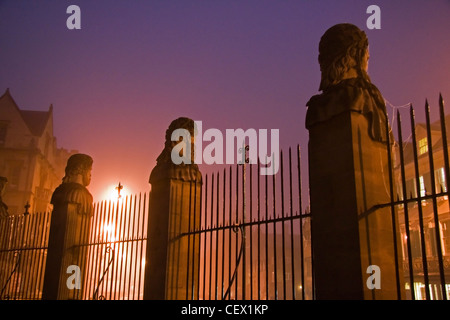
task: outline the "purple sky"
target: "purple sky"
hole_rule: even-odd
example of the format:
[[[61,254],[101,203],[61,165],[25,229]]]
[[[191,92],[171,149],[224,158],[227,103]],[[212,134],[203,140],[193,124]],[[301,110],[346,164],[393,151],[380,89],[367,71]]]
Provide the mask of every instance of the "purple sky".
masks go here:
[[[320,75],[317,59],[319,37],[335,23],[350,22],[364,30],[369,37],[370,49],[369,76],[389,102],[397,106],[413,103],[421,120],[425,98],[429,99],[432,108],[437,106],[439,92],[450,102],[450,0],[416,1],[364,1],[248,0],[112,1],[13,1],[0,1],[0,94],[8,88],[21,109],[47,110],[51,103],[54,107],[54,131],[58,146],[90,154],[94,159],[93,179],[90,188],[96,201],[101,200],[104,191],[120,181],[133,193],[149,190],[148,177],[163,147],[165,130],[174,118],[185,116],[202,121],[204,129],[279,129],[282,149],[299,144],[303,150],[304,176],[306,171],[308,133],[304,126],[306,103],[318,90]],[[81,30],[67,30],[66,25],[66,7],[76,3],[81,9]],[[381,8],[381,30],[368,30],[366,8],[375,3]],[[201,171],[205,172],[215,169],[203,166]]]

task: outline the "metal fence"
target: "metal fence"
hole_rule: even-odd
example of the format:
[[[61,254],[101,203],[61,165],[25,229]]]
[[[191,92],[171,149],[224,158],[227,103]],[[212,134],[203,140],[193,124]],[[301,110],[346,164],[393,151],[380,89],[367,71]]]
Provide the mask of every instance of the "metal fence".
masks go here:
[[[148,193],[137,196],[127,196],[117,201],[104,201],[97,205],[94,216],[92,217],[89,241],[83,245],[86,249],[86,276],[84,282],[82,299],[135,300],[140,300],[143,296],[143,286],[145,261],[148,208]]]
[[[12,216],[0,219],[0,299],[40,299],[42,294],[48,239],[50,213],[39,213],[19,216]]]
[[[168,292],[167,299],[243,299],[314,299],[313,256],[311,250],[311,220],[315,215],[305,211],[308,192],[302,188],[301,155],[298,146],[293,153],[290,148],[287,157],[280,154],[280,171],[275,175],[260,175],[261,164],[245,163],[205,175],[201,191],[199,212],[189,212],[187,228],[179,231],[169,239],[169,258],[177,253],[177,244],[188,239],[186,262],[173,265],[165,281],[175,289],[172,282],[181,280],[173,274],[183,272],[186,290],[173,290]],[[408,299],[447,299],[450,294],[450,259],[449,160],[447,140],[448,122],[444,112],[444,101],[439,97],[439,121],[430,122],[430,105],[425,106],[425,124],[416,124],[414,110],[410,107],[410,136],[405,140],[400,111],[395,114],[397,121],[391,125],[398,128],[391,133],[396,137],[393,150],[388,149],[392,160],[390,186],[392,201],[373,208],[389,207],[398,214],[398,220],[392,222],[399,225],[401,250],[398,264],[403,266],[404,273],[397,276],[399,290],[405,289]],[[143,290],[149,204],[148,192],[138,196],[126,197],[114,202],[104,201],[96,204],[94,214],[85,225],[84,232],[89,232],[88,240],[78,250],[85,259],[86,273],[78,299],[143,299]],[[34,213],[0,219],[0,299],[41,299],[51,213]]]
[[[275,175],[259,175],[261,165],[245,163],[216,173],[205,176],[202,192],[200,213],[189,212],[188,230],[182,230],[170,240],[171,248],[177,248],[177,242],[184,238],[188,238],[188,243],[195,243],[198,248],[186,254],[186,263],[179,263],[181,267],[188,266],[187,275],[197,270],[198,276],[187,277],[186,282],[187,289],[180,294],[176,292],[170,292],[168,298],[173,299],[191,299],[196,298],[204,300],[231,299],[249,300],[254,299],[311,299],[313,294],[311,257],[310,214],[303,211],[300,160],[300,149],[293,155],[290,148],[287,162],[283,159],[283,153],[280,154],[280,172]],[[200,214],[200,226],[195,226],[196,214]],[[173,272],[177,274],[181,271],[176,267]]]
[[[146,235],[148,208],[148,194],[131,197],[125,197],[117,201],[104,201],[95,205],[94,215],[82,224],[81,234],[89,233],[86,243],[82,243],[77,249],[78,259],[85,270],[81,290],[77,290],[74,299],[142,299],[146,243]],[[42,292],[51,216],[51,213],[36,213],[23,216],[14,216],[0,219],[1,240],[0,245],[0,271],[1,299],[42,299]]]
[[[254,175],[254,170],[260,171],[260,165],[246,164],[207,176],[202,194],[201,227],[194,227],[195,217],[189,215],[190,229],[175,236],[172,243],[185,236],[198,245],[199,257],[193,252],[186,257],[191,272],[198,270],[197,280],[189,284],[191,277],[186,279],[188,289],[184,297],[174,293],[167,298],[206,299],[314,299],[314,262],[311,250],[311,221],[314,217],[314,213],[303,212],[300,162],[300,149],[297,147],[297,156],[294,161],[290,149],[287,160],[280,154],[281,171],[277,175],[267,176]],[[427,101],[425,108],[425,123],[416,124],[414,110],[410,105],[410,136],[404,141],[401,115],[399,111],[395,114],[397,131],[393,133],[391,125],[386,123],[387,137],[395,137],[392,149],[388,147],[390,202],[380,204],[361,214],[360,219],[374,213],[379,208],[388,207],[392,210],[393,225],[399,227],[401,247],[395,249],[396,265],[403,266],[403,273],[396,276],[398,297],[403,290],[409,300],[447,300],[450,294],[450,218],[448,185],[449,177],[449,162],[447,138],[448,127],[441,95],[439,101],[439,120],[432,123],[430,119],[430,107]],[[397,235],[394,231],[393,240],[397,242]]]
[[[232,299],[291,299],[312,298],[312,279],[309,213],[302,213],[300,162],[300,150],[298,149],[293,169],[291,151],[289,151],[289,178],[285,178],[284,168],[281,164],[281,175],[261,176],[253,172],[261,166],[248,164],[228,168],[221,173],[206,175],[201,196],[200,228],[196,229],[191,224],[189,230],[182,230],[170,240],[172,251],[179,239],[186,238],[199,245],[194,252],[188,253],[187,274],[191,274],[197,264],[198,277],[187,278],[189,289],[184,297],[180,297],[177,292],[171,292],[167,298]],[[83,226],[82,234],[89,233],[86,243],[82,243],[77,252],[86,271],[81,290],[73,299],[142,299],[147,237],[147,223],[149,206],[148,193],[137,196],[124,198],[119,201],[105,201],[95,204],[94,214]],[[0,251],[2,299],[41,299],[51,213],[11,217],[1,220],[2,240]],[[168,275],[168,282],[175,277]],[[21,279],[29,279],[26,285]],[[29,262],[25,262],[25,253]],[[175,266],[173,272],[179,272]],[[194,278],[199,280],[192,284]]]
[[[391,184],[396,184],[396,200],[389,205],[398,209],[401,234],[403,265],[405,273],[405,286],[410,299],[448,299],[450,294],[450,222],[448,185],[450,176],[447,137],[448,125],[444,110],[443,96],[439,96],[439,120],[432,123],[430,119],[430,106],[427,101],[425,105],[425,124],[416,125],[414,109],[411,104],[409,112],[411,134],[409,139],[403,140],[401,113],[397,111],[397,127],[398,143],[395,152],[397,159],[394,170],[395,176]]]

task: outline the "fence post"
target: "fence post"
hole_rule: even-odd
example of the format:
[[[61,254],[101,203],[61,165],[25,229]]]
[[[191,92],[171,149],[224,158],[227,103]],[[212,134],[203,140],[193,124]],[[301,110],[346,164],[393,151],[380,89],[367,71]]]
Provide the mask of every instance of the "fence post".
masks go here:
[[[321,94],[312,97],[308,104],[306,126],[309,131],[309,170],[315,293],[316,299],[397,299],[403,296],[401,261],[398,254],[398,225],[390,207],[376,209],[378,204],[391,204],[393,187],[389,172],[393,167],[389,164],[390,152],[388,125],[384,101],[378,90],[371,82],[367,74],[368,42],[365,34],[355,26],[348,24],[340,24],[331,28],[323,35],[319,45],[319,61],[322,71]]]
[[[192,237],[182,234],[191,230],[198,229],[200,224],[200,213],[202,177],[197,165],[192,162],[188,164],[183,163],[176,165],[171,158],[172,148],[179,143],[171,140],[172,132],[177,129],[186,129],[193,139],[195,133],[194,122],[187,118],[178,118],[171,123],[166,133],[165,147],[157,160],[157,164],[151,173],[149,181],[151,185],[151,190],[149,204],[144,295],[144,300],[182,299],[197,298],[199,244],[199,237]],[[191,161],[193,158],[194,147],[191,143]]]
[[[51,217],[47,256],[42,296],[44,300],[57,300],[78,299],[82,298],[83,285],[85,276],[86,252],[80,245],[87,244],[89,235],[90,219],[93,209],[92,196],[86,188],[90,181],[90,174],[92,166],[92,158],[86,155],[76,154],[70,157],[67,163],[65,176],[61,185],[55,189],[51,201],[54,207]],[[70,269],[69,266],[77,266]]]

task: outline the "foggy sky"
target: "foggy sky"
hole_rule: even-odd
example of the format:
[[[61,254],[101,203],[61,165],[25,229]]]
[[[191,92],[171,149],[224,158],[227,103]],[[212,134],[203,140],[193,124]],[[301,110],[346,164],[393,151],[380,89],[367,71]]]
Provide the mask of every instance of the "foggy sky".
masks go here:
[[[369,76],[388,101],[388,114],[393,115],[392,105],[403,106],[413,102],[420,120],[426,97],[434,109],[437,105],[439,92],[450,102],[450,1],[307,1],[303,0],[181,1],[101,1],[21,1],[0,1],[0,94],[8,88],[21,109],[46,111],[51,103],[54,108],[54,131],[58,146],[89,154],[95,159],[90,188],[95,201],[101,200],[104,190],[120,182],[133,193],[149,191],[148,177],[163,147],[165,130],[173,119],[183,116],[202,121],[204,129],[279,129],[282,149],[299,144],[302,149],[304,171],[306,175],[308,133],[304,125],[307,100],[318,92],[320,73],[317,59],[319,38],[333,24],[345,22],[354,23],[368,34],[370,49]],[[73,3],[81,8],[81,30],[68,30],[66,8]],[[381,8],[381,30],[368,30],[366,9],[373,3]],[[211,166],[202,166],[202,172],[215,171]]]

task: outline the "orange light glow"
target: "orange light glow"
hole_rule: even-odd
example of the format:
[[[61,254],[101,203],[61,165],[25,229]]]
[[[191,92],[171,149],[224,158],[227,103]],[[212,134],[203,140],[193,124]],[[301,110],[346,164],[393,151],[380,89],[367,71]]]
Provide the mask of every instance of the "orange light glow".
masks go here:
[[[131,195],[130,191],[127,187],[122,185],[122,187],[120,191],[120,198],[119,195],[118,189],[118,184],[114,185],[111,185],[106,188],[102,195],[101,201],[102,200],[111,201],[115,201],[119,200],[120,201]]]
[[[104,235],[106,241],[110,242],[114,242],[116,241],[115,232],[115,228],[113,224],[107,224],[105,223],[102,227]]]

